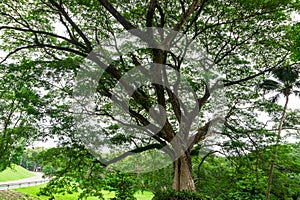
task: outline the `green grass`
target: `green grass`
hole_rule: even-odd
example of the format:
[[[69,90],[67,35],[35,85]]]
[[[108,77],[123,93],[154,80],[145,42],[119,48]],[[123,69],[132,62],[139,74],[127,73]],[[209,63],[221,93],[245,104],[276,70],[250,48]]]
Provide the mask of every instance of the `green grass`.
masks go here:
[[[38,193],[40,188],[46,186],[44,185],[40,185],[38,186],[34,186],[21,188],[15,189],[14,190],[22,193],[29,194],[35,197],[37,197],[41,200],[46,200],[50,197],[44,196],[37,196],[37,192]],[[66,194],[64,195],[60,194],[54,195],[55,199],[60,200],[77,200],[78,198],[79,193],[76,193],[72,194]],[[153,198],[153,194],[150,192],[144,191],[146,192],[139,192],[135,194],[137,200],[150,200]],[[101,192],[104,194],[104,198],[107,199],[113,198],[115,196],[114,192],[105,191]],[[98,198],[94,197],[89,197],[88,200],[95,200]]]
[[[38,186],[33,186],[21,188],[14,189],[14,190],[22,193],[31,195],[35,197],[37,197],[41,200],[46,200],[50,197],[41,195],[42,196],[37,196],[37,192],[38,193],[40,188],[46,185],[40,185]],[[67,195],[60,194],[54,195],[55,199],[60,200],[77,200],[78,198],[78,193],[73,193],[75,194],[65,194]],[[95,200],[98,198],[91,197],[87,199],[90,200]]]
[[[154,196],[153,193],[146,191],[142,192],[139,192],[135,194],[135,196],[137,199],[138,200],[151,200],[153,197]]]
[[[27,178],[35,176],[34,174],[22,167],[17,165],[13,165],[12,168],[13,169],[9,168],[1,172],[0,173],[0,182],[15,180],[26,178]]]

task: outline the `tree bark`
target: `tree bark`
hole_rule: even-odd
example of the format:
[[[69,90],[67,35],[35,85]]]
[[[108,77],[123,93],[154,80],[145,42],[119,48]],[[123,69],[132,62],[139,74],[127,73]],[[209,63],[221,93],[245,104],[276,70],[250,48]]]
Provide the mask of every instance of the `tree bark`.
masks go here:
[[[185,154],[181,156],[177,159],[174,162],[174,174],[173,185],[173,189],[177,191],[186,190],[190,190],[194,191],[196,189],[195,186],[193,178],[192,171],[191,157],[189,153],[185,153]]]

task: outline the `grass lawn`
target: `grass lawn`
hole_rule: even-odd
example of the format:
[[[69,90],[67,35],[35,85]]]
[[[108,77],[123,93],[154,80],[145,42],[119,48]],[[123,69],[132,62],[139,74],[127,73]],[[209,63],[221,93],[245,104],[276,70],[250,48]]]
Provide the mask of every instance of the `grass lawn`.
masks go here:
[[[39,189],[46,185],[40,185],[38,186],[34,186],[21,188],[15,189],[13,190],[20,192],[32,195],[32,196],[37,197],[42,200],[46,200],[50,197],[44,196],[37,196],[37,194],[39,191]],[[79,193],[76,193],[72,194],[67,194],[63,195],[61,194],[55,195],[55,199],[60,200],[77,200],[78,198]],[[153,194],[150,192],[146,192],[146,191],[144,192],[139,192],[135,194],[137,200],[150,200],[153,198]],[[104,191],[103,190],[104,197],[105,199],[109,199],[115,197],[114,192]],[[94,197],[89,197],[88,200],[95,200],[98,198]]]
[[[33,177],[31,176],[35,176],[34,174],[22,167],[17,165],[15,165],[11,168],[13,169],[9,168],[1,172],[0,173],[0,182],[15,180],[26,178]]]

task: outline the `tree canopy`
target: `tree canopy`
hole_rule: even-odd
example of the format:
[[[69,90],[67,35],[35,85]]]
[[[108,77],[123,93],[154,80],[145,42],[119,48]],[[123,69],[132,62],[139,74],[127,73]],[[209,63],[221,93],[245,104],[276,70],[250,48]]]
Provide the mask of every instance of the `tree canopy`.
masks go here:
[[[299,25],[291,19],[291,13],[299,12],[299,1],[293,0],[267,1],[263,0],[229,1],[189,0],[167,1],[151,0],[147,1],[79,0],[66,1],[51,0],[13,1],[3,0],[0,4],[0,46],[3,52],[0,60],[1,130],[0,139],[1,161],[0,170],[5,168],[12,156],[16,156],[29,141],[51,137],[59,138],[61,147],[73,151],[81,151],[73,155],[94,156],[91,162],[105,167],[131,158],[142,164],[149,156],[145,152],[153,153],[154,157],[161,158],[155,169],[168,158],[174,164],[173,190],[196,190],[193,177],[191,153],[205,144],[221,146],[228,152],[235,155],[248,153],[263,146],[274,144],[275,132],[259,119],[259,112],[269,113],[275,122],[279,122],[282,106],[265,100],[263,90],[258,89],[263,81],[272,76],[272,71],[276,73],[278,69],[289,68],[297,71],[299,66]],[[287,115],[287,122],[282,127],[292,130],[299,121],[290,119]],[[147,168],[140,167],[141,172]]]

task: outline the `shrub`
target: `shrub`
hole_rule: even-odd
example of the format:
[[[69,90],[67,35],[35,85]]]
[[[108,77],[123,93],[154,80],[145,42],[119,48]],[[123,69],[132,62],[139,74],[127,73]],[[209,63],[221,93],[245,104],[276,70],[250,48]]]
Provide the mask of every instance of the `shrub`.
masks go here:
[[[106,177],[107,183],[107,187],[106,189],[110,191],[115,191],[116,195],[116,197],[111,200],[132,200],[136,199],[134,196],[134,195],[137,190],[137,189],[135,186],[135,177],[129,174],[122,172],[114,172],[116,173],[107,174]]]

